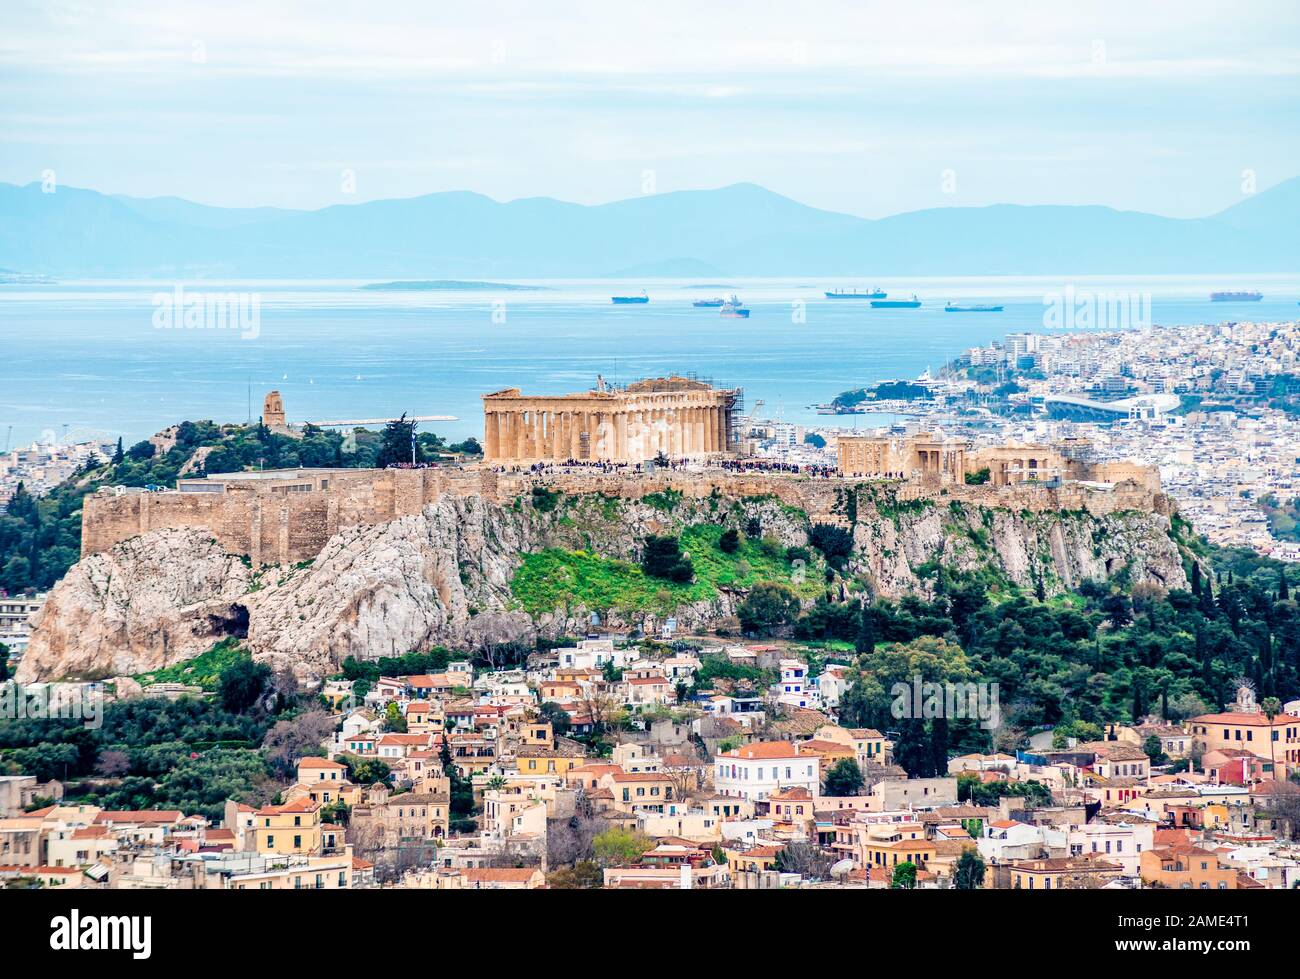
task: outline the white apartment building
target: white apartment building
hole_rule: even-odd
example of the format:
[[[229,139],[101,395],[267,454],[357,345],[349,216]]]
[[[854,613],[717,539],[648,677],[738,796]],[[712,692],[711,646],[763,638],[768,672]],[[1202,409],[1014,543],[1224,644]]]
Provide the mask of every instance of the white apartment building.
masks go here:
[[[814,755],[801,755],[794,744],[787,742],[760,742],[742,746],[732,751],[715,755],[714,779],[715,789],[720,795],[744,798],[750,801],[764,801],[777,791],[800,786],[816,796],[820,788],[819,758]]]
[[[1063,830],[1047,829],[1047,841],[1049,846],[1066,846],[1071,857],[1089,854],[1103,855],[1108,862],[1122,865],[1125,874],[1135,876],[1139,873],[1140,853],[1153,847],[1154,835],[1154,823],[1090,823],[1084,825],[1070,826]]]
[[[0,642],[7,646],[12,654],[20,656],[26,651],[30,634],[29,617],[41,608],[47,596],[43,593],[33,596],[0,597]]]

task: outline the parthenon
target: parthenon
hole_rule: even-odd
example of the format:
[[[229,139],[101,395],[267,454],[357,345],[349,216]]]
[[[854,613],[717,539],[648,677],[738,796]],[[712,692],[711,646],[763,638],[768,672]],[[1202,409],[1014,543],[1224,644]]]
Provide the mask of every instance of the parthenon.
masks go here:
[[[740,397],[739,389],[720,389],[690,378],[674,376],[639,381],[613,390],[599,380],[594,390],[557,396],[524,396],[517,387],[483,395],[485,418],[485,459],[489,462],[520,462],[584,460],[636,464],[652,459],[661,452],[670,457],[705,456],[729,452],[732,442],[731,412]]]

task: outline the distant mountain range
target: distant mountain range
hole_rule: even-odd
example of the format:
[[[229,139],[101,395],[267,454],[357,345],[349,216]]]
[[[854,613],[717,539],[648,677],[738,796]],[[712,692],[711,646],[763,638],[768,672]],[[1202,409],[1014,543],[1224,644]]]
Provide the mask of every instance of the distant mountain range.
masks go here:
[[[1293,178],[1208,218],[1176,219],[1097,206],[1029,206],[945,207],[872,220],[812,208],[752,184],[647,196],[592,207],[538,197],[502,203],[471,192],[451,192],[302,211],[271,208],[221,209],[174,198],[139,199],[68,187],[46,195],[39,185],[0,184],[0,266],[28,275],[83,276],[373,278],[545,277],[860,276],[866,281],[889,275],[1292,273],[1300,268],[1300,178]]]

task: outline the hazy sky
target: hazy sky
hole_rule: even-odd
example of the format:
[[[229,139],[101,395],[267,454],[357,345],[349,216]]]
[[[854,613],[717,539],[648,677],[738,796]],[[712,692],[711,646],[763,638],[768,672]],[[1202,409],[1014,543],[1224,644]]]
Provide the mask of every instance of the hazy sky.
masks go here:
[[[52,169],[60,183],[140,196],[176,195],[213,204],[306,207],[469,188],[501,200],[542,195],[593,203],[661,191],[752,181],[809,204],[871,217],[934,205],[994,203],[1095,203],[1181,216],[1207,214],[1240,200],[1246,170],[1261,190],[1300,172],[1300,5],[1294,0],[1139,2],[779,2],[484,2],[278,3],[263,1],[115,3],[6,0],[0,41],[0,180],[26,184]]]

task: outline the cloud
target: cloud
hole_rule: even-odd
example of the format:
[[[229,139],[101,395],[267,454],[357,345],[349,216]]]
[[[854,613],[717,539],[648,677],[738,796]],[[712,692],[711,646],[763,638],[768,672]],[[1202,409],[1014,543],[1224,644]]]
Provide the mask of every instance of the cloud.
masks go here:
[[[498,79],[598,79],[618,86],[650,74],[679,80],[716,75],[788,77],[795,86],[806,72],[862,76],[1007,77],[1156,77],[1297,74],[1300,68],[1296,6],[1288,0],[1267,0],[1229,11],[1213,0],[1144,3],[1038,4],[1002,0],[926,2],[906,5],[825,0],[800,3],[703,4],[673,0],[647,6],[584,1],[546,5],[488,0],[459,6],[403,0],[365,7],[299,2],[269,4],[260,0],[230,0],[218,6],[185,0],[94,5],[57,1],[21,3],[13,12],[0,47],[0,64],[49,72],[159,73],[191,63],[198,47],[214,72],[273,77],[345,75],[364,78],[494,76]]]

